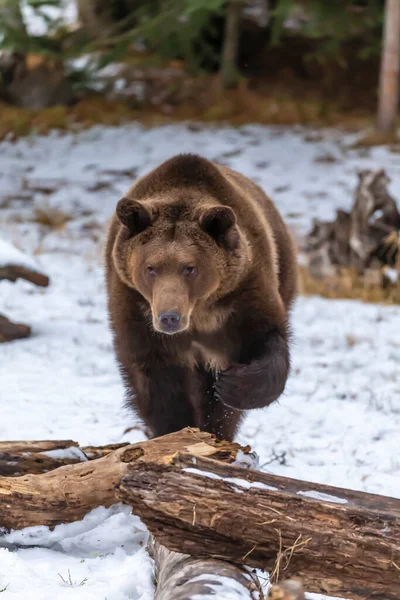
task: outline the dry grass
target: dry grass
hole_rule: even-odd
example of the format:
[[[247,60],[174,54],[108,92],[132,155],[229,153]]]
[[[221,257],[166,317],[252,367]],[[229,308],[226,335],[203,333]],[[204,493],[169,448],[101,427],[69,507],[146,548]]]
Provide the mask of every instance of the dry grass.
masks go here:
[[[369,131],[354,144],[355,147],[360,148],[366,148],[383,145],[391,145],[398,146],[400,143],[400,139],[396,132],[381,132],[374,129]]]
[[[302,536],[300,533],[294,543],[294,544],[284,549],[283,544],[281,532],[280,530],[276,529],[279,539],[279,549],[276,560],[274,568],[270,575],[270,581],[273,583],[278,583],[281,577],[282,571],[284,571],[288,568],[292,558],[295,553],[299,553],[312,539],[311,537],[304,540],[302,540]]]
[[[204,75],[192,79],[186,78],[173,84],[171,94],[166,96],[162,104],[153,104],[147,100],[142,106],[134,105],[133,99],[117,101],[108,101],[97,95],[89,95],[74,105],[69,107],[61,106],[39,110],[28,110],[0,103],[0,140],[6,138],[13,139],[33,133],[46,134],[52,130],[68,130],[89,127],[96,124],[117,125],[134,120],[150,126],[186,120],[202,122],[227,122],[237,126],[251,122],[274,125],[310,124],[319,126],[339,124],[348,130],[363,130],[372,123],[373,115],[365,111],[349,111],[345,113],[338,108],[334,101],[323,101],[317,96],[301,97],[284,88],[269,92],[251,89],[247,80],[243,79],[237,90],[226,91],[221,89],[218,77],[214,75]]]
[[[73,214],[64,210],[58,206],[53,206],[49,203],[46,205],[43,201],[41,204],[36,206],[34,210],[33,221],[39,224],[49,227],[53,229],[62,229],[67,222],[73,220]]]
[[[88,98],[71,107],[58,106],[41,110],[28,110],[0,103],[0,139],[12,139],[31,134],[46,134],[52,130],[69,130],[79,127],[85,128],[96,124],[115,125],[137,118],[137,111],[132,110],[125,103],[108,102],[99,98]]]
[[[356,299],[372,303],[400,304],[400,280],[396,283],[392,283],[384,276],[384,271],[376,272],[377,280],[373,282],[372,278],[364,278],[356,274],[353,270],[344,268],[335,276],[318,279],[312,276],[305,267],[299,267],[299,293],[306,296],[317,295],[332,299]]]

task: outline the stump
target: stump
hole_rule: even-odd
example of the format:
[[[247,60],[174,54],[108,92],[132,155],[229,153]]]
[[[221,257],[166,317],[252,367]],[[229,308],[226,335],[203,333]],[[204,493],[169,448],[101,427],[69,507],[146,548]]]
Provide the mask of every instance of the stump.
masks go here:
[[[338,210],[334,222],[322,221],[318,219],[314,220],[312,229],[306,238],[304,249],[308,257],[310,273],[316,277],[332,276],[336,271],[336,267],[346,267],[354,269],[360,274],[364,274],[369,268],[379,268],[386,265],[396,267],[399,243],[400,215],[395,201],[388,191],[387,187],[390,180],[383,169],[374,171],[364,170],[358,173],[359,182],[355,191],[353,207],[350,212]]]

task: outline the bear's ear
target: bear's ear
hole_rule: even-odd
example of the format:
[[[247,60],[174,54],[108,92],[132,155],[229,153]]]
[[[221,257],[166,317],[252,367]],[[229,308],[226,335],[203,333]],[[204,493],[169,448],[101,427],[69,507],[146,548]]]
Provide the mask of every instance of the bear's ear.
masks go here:
[[[232,250],[237,248],[239,243],[239,234],[236,227],[236,217],[234,212],[229,206],[213,206],[202,211],[200,215],[200,227],[220,245]]]
[[[132,236],[135,236],[145,230],[151,224],[151,215],[148,209],[140,203],[134,200],[124,197],[118,203],[116,209],[116,213],[121,223],[128,228]]]

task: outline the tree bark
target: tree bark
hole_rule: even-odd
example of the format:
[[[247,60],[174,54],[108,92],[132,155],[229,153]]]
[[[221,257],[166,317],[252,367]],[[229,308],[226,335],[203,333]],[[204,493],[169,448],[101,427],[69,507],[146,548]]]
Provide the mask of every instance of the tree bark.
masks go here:
[[[237,66],[237,59],[239,40],[240,19],[243,6],[242,0],[231,0],[227,8],[223,46],[221,60],[221,69],[220,74],[223,87],[227,89],[236,87],[239,81],[240,75]]]
[[[216,462],[202,457],[195,460],[190,454],[180,453],[167,463],[151,464],[142,461],[131,464],[128,472],[119,486],[118,495],[121,500],[130,504],[160,543],[171,550],[197,556],[206,556],[270,570],[273,582],[283,577],[300,577],[307,591],[360,600],[367,598],[386,600],[399,600],[400,593],[400,501],[388,498],[283,478]]]
[[[231,600],[239,597],[244,600],[263,600],[265,596],[263,589],[256,574],[248,568],[224,561],[206,558],[195,558],[183,554],[172,552],[157,542],[154,537],[150,537],[147,548],[154,561],[157,586],[154,600],[193,600],[194,596],[198,600],[209,600],[210,593],[220,600]],[[269,600],[306,600],[303,587],[300,581],[288,580],[279,585],[271,586],[268,596]]]
[[[387,133],[394,132],[396,128],[396,124],[398,101],[398,86],[399,72],[400,50],[400,4],[399,0],[386,0],[381,64],[380,75],[379,103],[377,124],[378,130]]]
[[[151,538],[148,546],[149,551],[155,562],[155,571],[157,583],[157,587],[154,600],[192,600],[195,596],[196,600],[208,600],[213,592],[221,600],[239,597],[238,591],[240,591],[240,598],[244,600],[257,600],[264,597],[257,577],[245,567],[238,566],[222,560],[193,558],[187,555],[171,552]]]
[[[42,441],[0,442],[0,476],[16,477],[26,474],[36,474],[48,472],[62,466],[84,462],[105,456],[109,454],[113,451],[127,446],[127,443],[105,445],[107,446],[95,447],[90,446],[84,447],[80,447],[78,443],[71,440],[64,440],[62,441]]]
[[[108,507],[120,501],[116,495],[116,486],[128,471],[129,464],[138,461],[144,461],[150,464],[168,464],[179,450],[183,449],[191,455],[193,460],[197,460],[198,456],[211,456],[218,460],[229,462],[235,460],[237,453],[240,448],[238,444],[217,441],[212,435],[193,429],[185,430],[156,439],[120,448],[101,458],[64,466],[43,474],[28,474],[18,477],[0,477],[0,529],[8,530],[40,525],[54,526],[60,523],[67,523],[82,519],[85,514],[99,505]],[[21,443],[14,442],[14,448],[21,450]]]

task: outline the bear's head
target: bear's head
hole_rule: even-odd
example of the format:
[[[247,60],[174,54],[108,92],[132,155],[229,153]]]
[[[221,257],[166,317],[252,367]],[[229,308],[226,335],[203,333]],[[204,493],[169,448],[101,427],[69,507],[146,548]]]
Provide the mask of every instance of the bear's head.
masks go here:
[[[168,334],[175,334],[190,329],[195,321],[196,310],[204,310],[234,290],[246,272],[250,259],[250,250],[244,233],[238,224],[234,210],[220,200],[234,191],[215,165],[199,157],[191,155],[182,155],[170,160],[138,182],[117,205],[116,214],[121,224],[113,250],[114,263],[121,279],[128,286],[138,291],[146,300],[150,308],[149,315],[155,330]]]

